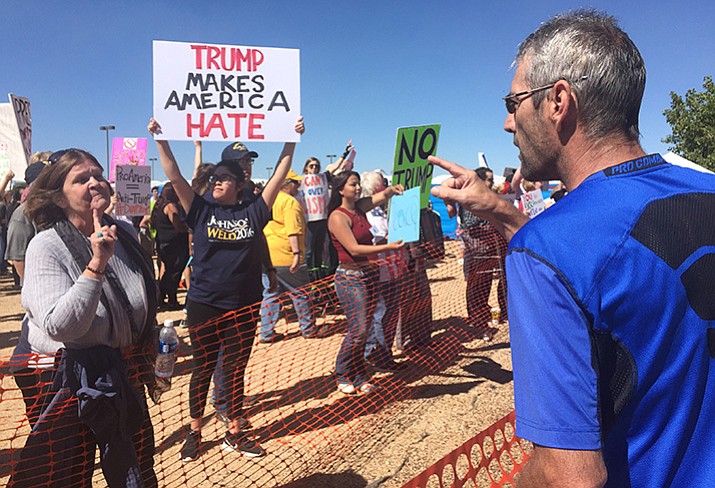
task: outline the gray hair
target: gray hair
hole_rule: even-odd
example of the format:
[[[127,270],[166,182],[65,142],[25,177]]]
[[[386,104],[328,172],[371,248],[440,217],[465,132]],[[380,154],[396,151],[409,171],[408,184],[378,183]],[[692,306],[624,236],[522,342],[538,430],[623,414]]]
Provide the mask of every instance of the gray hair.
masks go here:
[[[527,61],[525,78],[531,88],[543,86],[561,80],[569,81],[579,102],[579,121],[588,137],[596,138],[615,133],[623,133],[628,139],[637,141],[639,137],[638,118],[645,85],[646,71],[643,60],[636,46],[624,31],[619,28],[614,17],[594,10],[581,9],[558,15],[543,24],[520,44],[514,64]],[[546,95],[543,91],[533,94],[533,105],[537,108]]]
[[[366,171],[362,173],[360,181],[361,185],[361,197],[367,197],[371,196],[376,193],[376,189],[383,185],[384,181],[384,174],[379,170],[372,171]]]

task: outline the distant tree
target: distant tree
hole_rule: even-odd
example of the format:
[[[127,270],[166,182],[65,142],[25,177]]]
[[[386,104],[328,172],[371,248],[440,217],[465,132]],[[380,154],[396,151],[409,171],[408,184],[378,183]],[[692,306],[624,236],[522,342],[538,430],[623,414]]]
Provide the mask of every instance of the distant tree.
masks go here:
[[[671,107],[663,112],[671,128],[672,133],[663,139],[663,143],[672,144],[668,149],[715,172],[715,84],[711,76],[705,76],[703,83],[704,91],[700,92],[693,89],[688,90],[683,98],[674,92],[670,92],[671,100]]]

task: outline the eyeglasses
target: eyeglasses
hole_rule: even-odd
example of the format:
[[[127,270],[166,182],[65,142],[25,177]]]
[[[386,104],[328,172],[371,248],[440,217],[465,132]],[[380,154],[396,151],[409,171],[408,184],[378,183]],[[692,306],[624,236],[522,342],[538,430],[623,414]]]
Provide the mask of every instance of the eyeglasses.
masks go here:
[[[237,178],[235,176],[228,174],[223,174],[219,175],[214,175],[210,176],[208,180],[210,184],[214,184],[218,182],[222,182],[222,183],[230,181],[237,181]]]
[[[309,168],[317,168],[321,167],[317,164],[310,164],[306,166]]]
[[[502,98],[505,102],[506,109],[509,114],[514,114],[522,101],[523,101],[535,93],[549,89],[555,86],[558,81],[543,86],[509,95]],[[588,76],[583,76],[575,81],[577,82],[582,81],[588,78]]]

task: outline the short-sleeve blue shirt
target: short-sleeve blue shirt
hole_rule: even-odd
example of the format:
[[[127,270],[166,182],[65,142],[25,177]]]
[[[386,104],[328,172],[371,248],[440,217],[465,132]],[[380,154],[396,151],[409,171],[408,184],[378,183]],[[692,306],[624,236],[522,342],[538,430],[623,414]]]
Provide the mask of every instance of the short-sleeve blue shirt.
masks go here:
[[[523,226],[512,239],[507,256],[508,293],[518,435],[546,447],[576,450],[602,450],[608,473],[608,487],[715,486],[715,451],[712,447],[715,430],[715,362],[708,349],[715,351],[715,176],[673,166],[656,154],[623,163],[592,175],[551,208]]]

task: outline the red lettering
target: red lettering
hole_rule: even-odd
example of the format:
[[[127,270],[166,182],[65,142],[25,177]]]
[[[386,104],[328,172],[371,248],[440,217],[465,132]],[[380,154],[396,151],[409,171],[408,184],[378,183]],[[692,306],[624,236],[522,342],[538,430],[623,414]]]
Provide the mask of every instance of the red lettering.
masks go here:
[[[264,62],[265,56],[260,50],[254,49],[241,50],[240,48],[232,48],[204,45],[192,45],[189,47],[194,51],[195,61],[195,69],[213,69],[229,71],[244,71],[245,64],[245,70],[250,72],[254,71]]]
[[[248,138],[251,140],[262,140],[265,136],[262,134],[257,134],[256,131],[262,130],[262,124],[256,121],[259,120],[265,120],[265,114],[249,114],[248,131]]]
[[[207,63],[207,70],[212,68],[216,69],[220,69],[219,63],[215,60],[221,55],[221,52],[225,49],[214,46],[208,46]]]
[[[226,115],[231,119],[234,120],[234,138],[241,138],[241,120],[247,117],[246,113],[236,114],[231,113]]]
[[[198,114],[198,121],[195,122],[191,113],[186,113],[186,136],[190,138],[196,138],[195,131],[198,131],[198,137],[203,138],[210,137],[212,130],[220,130],[223,139],[228,139],[228,133],[221,113],[214,113],[206,123],[205,113]],[[261,140],[265,138],[264,134],[259,133],[262,129],[261,121],[265,118],[264,114],[259,114],[231,113],[225,115],[232,121],[229,124],[229,130],[232,122],[233,126],[233,138],[241,138],[243,132],[241,127],[247,125],[248,140]]]
[[[206,50],[209,46],[201,45],[190,45],[191,49],[195,51],[195,69],[203,69],[202,59],[202,55]]]
[[[217,113],[213,114],[209,122],[204,131],[200,134],[202,138],[203,137],[208,137],[212,129],[220,129],[223,137],[225,140],[227,137],[227,133],[224,126],[221,114]]]
[[[263,53],[259,50],[252,50],[253,51],[252,53],[253,69],[248,71],[253,71],[257,69],[262,63],[264,61],[264,57]]]
[[[197,124],[192,123],[192,114],[187,112],[187,121],[186,125],[187,131],[186,135],[190,138],[193,138],[192,130],[197,129],[201,132],[204,122],[204,113],[199,114],[199,123]]]

